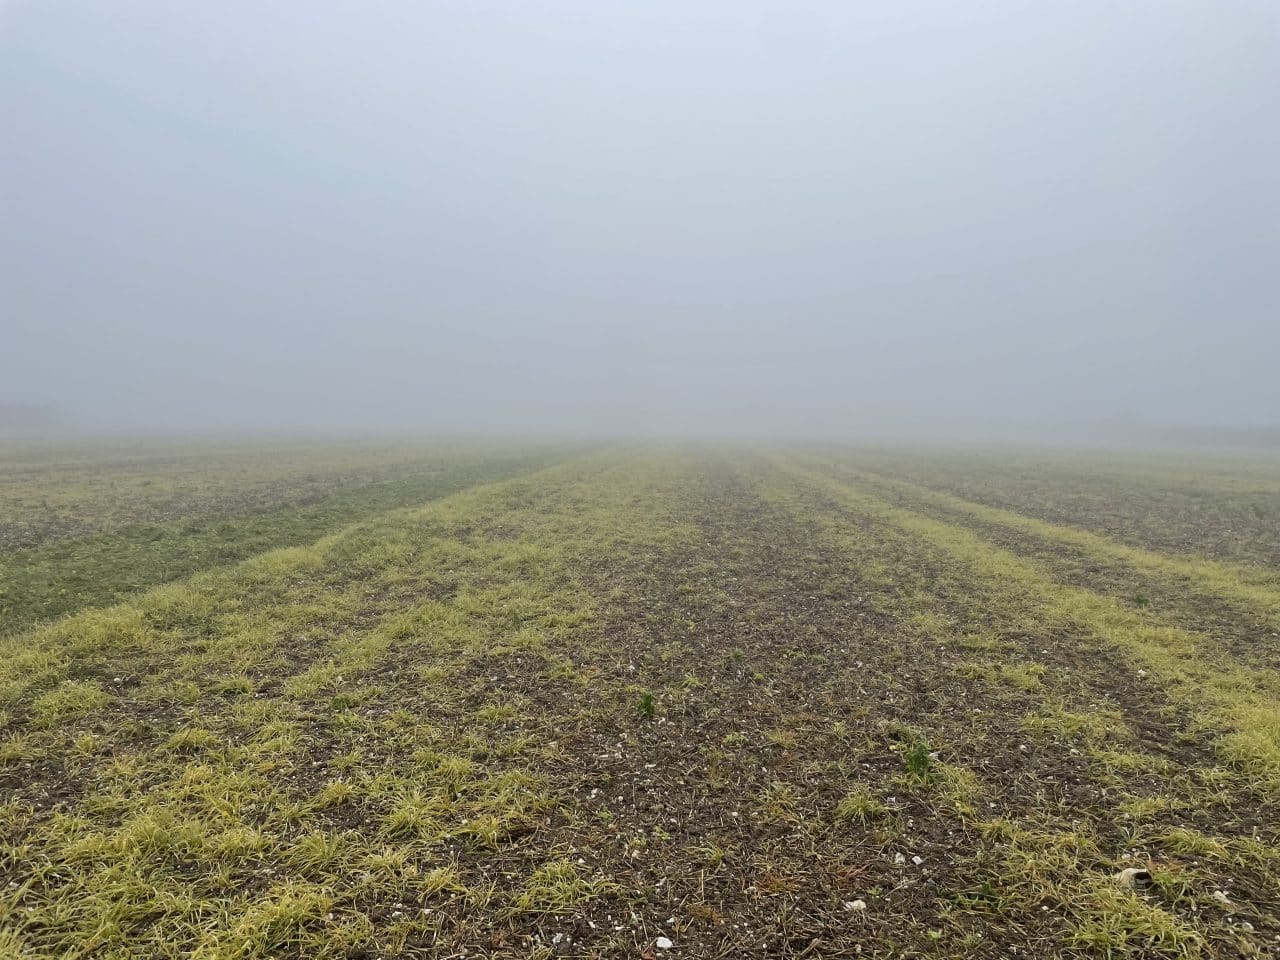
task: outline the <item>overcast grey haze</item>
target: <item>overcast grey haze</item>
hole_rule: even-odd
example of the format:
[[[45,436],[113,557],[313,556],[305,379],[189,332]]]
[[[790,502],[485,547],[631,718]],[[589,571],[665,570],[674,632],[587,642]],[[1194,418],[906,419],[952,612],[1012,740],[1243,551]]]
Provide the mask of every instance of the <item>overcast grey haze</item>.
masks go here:
[[[1280,5],[1254,2],[537,2],[9,2],[0,5],[0,265],[0,404],[45,406],[79,427],[122,429],[282,428],[817,433],[1124,422],[1246,427],[1280,424]]]

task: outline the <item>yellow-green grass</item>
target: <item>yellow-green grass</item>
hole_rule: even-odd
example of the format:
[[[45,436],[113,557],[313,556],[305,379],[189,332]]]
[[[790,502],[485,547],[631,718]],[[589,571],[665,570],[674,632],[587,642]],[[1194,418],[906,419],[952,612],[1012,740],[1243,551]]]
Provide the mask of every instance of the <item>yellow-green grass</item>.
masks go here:
[[[1166,555],[1120,543],[1090,531],[1054,523],[977,503],[904,480],[854,469],[844,469],[844,473],[855,480],[871,481],[908,494],[922,503],[961,513],[996,526],[1078,549],[1089,556],[1122,562],[1143,573],[1166,578],[1176,586],[1180,584],[1247,605],[1264,615],[1270,629],[1280,629],[1280,572],[1268,568],[1188,556]]]
[[[104,448],[88,444],[34,448],[0,448],[0,542],[9,548],[30,547],[51,540],[98,534],[132,524],[151,524],[247,509],[264,510],[300,498],[322,496],[334,490],[385,480],[409,472],[420,472],[480,453],[486,448],[455,443],[282,442],[275,445],[209,442],[178,445],[140,442]]]
[[[1189,670],[1202,638],[1129,633],[1138,618],[1109,620],[1105,597],[1087,603],[1026,560],[1000,554],[967,532],[891,506],[797,461],[734,450],[628,446],[465,491],[418,508],[385,512],[303,546],[268,553],[10,637],[0,647],[0,955],[51,957],[643,956],[668,937],[679,955],[883,955],[1137,957],[1246,955],[1270,942],[1267,900],[1280,874],[1274,851],[1274,772],[1255,745],[1228,747],[1240,705],[1215,685],[1235,668],[1223,655],[1201,664],[1207,689],[1196,691]],[[1151,705],[1117,704],[1105,650],[1147,670]],[[1150,888],[1119,885],[1117,869],[1150,866]],[[1245,693],[1260,703],[1273,680],[1259,674]]]
[[[1221,755],[1266,780],[1269,789],[1280,797],[1280,678],[1272,671],[1260,671],[1241,665],[1222,653],[1209,637],[1151,621],[1113,599],[1055,581],[1036,564],[988,542],[972,532],[893,505],[819,471],[790,464],[793,473],[819,485],[844,502],[930,542],[980,575],[984,581],[1016,590],[1019,600],[1028,604],[1027,619],[1051,630],[1056,625],[1070,625],[1088,630],[1100,642],[1125,652],[1137,668],[1153,671],[1172,694],[1195,709],[1208,729],[1213,731]]]
[[[565,554],[573,540],[539,538],[539,504],[556,485],[545,477],[530,502],[518,484],[484,488],[421,510],[395,512],[307,547],[273,552],[234,568],[154,591],[129,604],[83,614],[5,642],[0,699],[23,733],[25,763],[62,765],[57,777],[80,802],[49,814],[37,796],[9,805],[9,863],[24,865],[28,883],[10,891],[8,922],[31,948],[51,955],[242,956],[299,948],[340,956],[352,937],[395,940],[425,923],[421,914],[381,934],[352,906],[366,881],[357,865],[396,844],[409,844],[394,889],[439,886],[441,847],[450,839],[494,845],[547,801],[538,776],[507,760],[530,747],[478,728],[458,739],[439,732],[429,707],[455,696],[449,677],[520,635],[560,636],[590,621],[590,603],[566,578]],[[366,676],[392,650],[444,668],[433,685],[420,678],[396,696]],[[356,801],[361,815],[380,825],[355,835],[326,822],[325,810]],[[377,755],[391,742],[406,752],[410,765],[397,770]],[[245,883],[270,864],[272,880],[261,888]],[[306,759],[321,747],[328,760],[314,761],[326,774],[314,775]],[[502,537],[469,536],[469,530],[502,527]],[[373,734],[379,745],[358,747]]]
[[[1011,912],[1046,910],[1070,917],[1070,942],[1078,948],[1104,955],[1184,956],[1222,947],[1223,932],[1214,932],[1211,946],[1185,911],[1134,890],[1118,887],[1114,873],[1133,862],[1135,848],[1156,860],[1156,883],[1204,893],[1250,867],[1256,854],[1249,837],[1221,842],[1178,827],[1140,836],[1123,832],[1124,822],[1157,823],[1182,809],[1219,803],[1250,807],[1257,780],[1248,774],[1228,775],[1221,769],[1178,768],[1160,755],[1146,752],[1125,716],[1103,702],[1063,703],[1063,695],[1078,697],[1084,692],[1054,671],[1001,659],[949,666],[936,657],[936,669],[983,682],[982,707],[996,728],[1012,726],[1021,706],[1036,705],[1018,721],[1037,753],[1055,753],[1072,778],[1095,779],[1103,793],[1087,807],[1056,808],[1045,798],[1015,796],[1009,783],[987,784],[980,770],[997,757],[983,757],[983,734],[946,725],[927,735],[976,767],[936,763],[932,792],[972,828],[996,843],[990,871],[981,883],[960,895],[967,910],[990,911],[993,922]],[[832,515],[818,517],[812,497],[799,495],[793,484],[772,483],[768,496],[809,518],[819,536],[846,553],[859,580],[867,571],[900,589],[896,610],[902,624],[968,656],[975,650],[1008,655],[999,643],[970,644],[947,615],[920,607],[935,604],[942,593],[913,592],[913,561],[926,560],[938,543],[873,497],[855,498],[837,485],[833,492],[853,511],[847,521]],[[1020,581],[991,580],[964,555],[958,581],[932,573],[937,591],[963,585],[966,603],[976,607],[994,600],[1011,635],[1035,630],[1045,611],[1033,605],[1020,618],[1018,608],[1028,597],[1008,592]],[[886,814],[882,797],[860,784],[835,806],[835,820],[868,825]],[[1181,801],[1130,794],[1136,774],[1176,791]],[[1185,859],[1227,849],[1214,870],[1204,871]],[[894,564],[880,570],[874,560],[881,553],[894,556]],[[814,489],[833,491],[827,478],[809,477]],[[899,777],[895,794],[909,787],[912,779]],[[884,592],[867,596],[883,609]]]
[[[1090,530],[1118,542],[1164,554],[1204,557],[1266,569],[1280,564],[1280,460],[1275,453],[1230,458],[1182,453],[1132,454],[1045,450],[1034,454],[1005,449],[933,451],[829,447],[826,455],[865,469],[955,495],[966,500],[1071,527]]]
[[[8,477],[11,487],[27,482],[25,500],[0,521],[0,635],[86,608],[104,605],[148,588],[282,547],[307,544],[346,525],[399,508],[422,504],[468,487],[535,470],[569,454],[567,446],[507,448],[457,443],[430,448],[401,446],[321,450],[285,448],[278,460],[260,448],[252,455],[230,450],[224,460],[204,451],[174,451],[166,458],[103,464],[101,476],[62,465],[49,468],[49,475]],[[36,506],[48,515],[43,522],[31,512]],[[48,498],[62,497],[62,508],[55,508]]]

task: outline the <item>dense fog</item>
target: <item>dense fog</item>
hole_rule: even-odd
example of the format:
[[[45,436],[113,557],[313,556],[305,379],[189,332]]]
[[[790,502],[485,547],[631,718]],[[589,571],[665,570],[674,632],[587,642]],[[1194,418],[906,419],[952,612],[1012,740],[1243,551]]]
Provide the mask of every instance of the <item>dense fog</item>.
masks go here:
[[[13,1],[0,4],[0,405],[76,428],[713,432],[824,435],[1062,430],[1114,424],[1265,427],[1280,420],[1280,6],[1257,2],[560,3]]]

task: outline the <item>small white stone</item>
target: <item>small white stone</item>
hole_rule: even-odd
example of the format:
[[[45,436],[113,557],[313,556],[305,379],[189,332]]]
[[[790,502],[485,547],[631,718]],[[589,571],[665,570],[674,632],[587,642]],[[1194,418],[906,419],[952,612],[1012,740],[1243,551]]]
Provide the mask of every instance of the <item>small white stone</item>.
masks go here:
[[[850,901],[846,901],[844,904],[845,909],[850,911],[861,912],[867,910],[867,905],[865,901],[861,899]]]
[[[1212,895],[1215,900],[1225,905],[1230,903],[1227,893],[1222,890],[1215,890]]]
[[[898,865],[905,865],[906,861],[906,858],[904,854],[900,852],[894,854],[894,863]]]
[[[1142,886],[1149,882],[1151,878],[1149,871],[1141,868],[1129,867],[1123,869],[1117,873],[1115,878],[1120,885],[1128,887],[1137,887]]]
[[[670,939],[664,936],[660,936],[655,941],[655,947],[659,949],[666,950],[673,948],[674,944]]]
[[[916,855],[911,858],[913,864],[917,866],[922,865],[924,861],[922,857]]]

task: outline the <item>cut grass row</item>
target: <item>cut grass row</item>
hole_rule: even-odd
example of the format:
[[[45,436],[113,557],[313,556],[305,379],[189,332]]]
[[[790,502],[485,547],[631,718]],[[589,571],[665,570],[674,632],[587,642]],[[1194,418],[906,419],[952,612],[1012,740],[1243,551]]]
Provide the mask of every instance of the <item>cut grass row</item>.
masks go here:
[[[426,509],[390,514],[307,547],[274,552],[235,568],[148,593],[131,604],[70,618],[11,644],[25,659],[5,658],[3,689],[11,732],[4,751],[11,797],[3,809],[6,946],[45,956],[347,956],[352,949],[396,951],[411,939],[426,943],[473,908],[484,914],[495,893],[482,882],[464,887],[462,861],[508,846],[548,804],[543,778],[532,766],[543,746],[506,729],[518,705],[488,697],[468,705],[462,678],[473,658],[517,656],[560,670],[560,660],[543,651],[554,639],[581,629],[592,611],[573,584],[568,563],[580,518],[551,502],[561,490],[552,474],[528,485],[515,481],[463,493]],[[503,914],[544,910],[569,880],[560,857],[511,867],[516,891],[504,894]]]
[[[1263,568],[1280,564],[1280,461],[1274,455],[1232,460],[1169,454],[1157,457],[1067,453],[1032,455],[1001,451],[918,452],[832,448],[829,454],[870,470],[950,493],[969,501],[1058,524],[1090,530],[1121,543],[1161,553],[1199,556]]]
[[[291,502],[268,509],[229,513],[164,524],[132,525],[89,537],[0,555],[0,634],[15,632],[41,620],[50,620],[83,609],[106,605],[138,591],[282,547],[309,543],[346,525],[394,509],[416,505],[479,484],[534,470],[566,455],[564,450],[537,453],[462,455],[431,470],[409,473],[398,479],[341,489],[313,501]]]
[[[292,501],[317,500],[340,489],[402,478],[412,472],[433,472],[452,461],[477,460],[486,455],[516,453],[516,449],[462,442],[354,442],[306,443],[284,440],[278,443],[234,444],[205,441],[185,444],[129,443],[98,447],[86,442],[65,448],[16,448],[0,444],[0,547],[23,550],[63,539],[78,539],[135,524],[157,524],[232,513],[271,509]]]
[[[838,545],[860,578],[880,576],[882,585],[865,593],[872,602],[890,602],[898,621],[937,641],[923,681],[941,685],[942,716],[922,709],[917,729],[947,755],[964,822],[987,839],[996,863],[966,896],[970,908],[999,916],[1043,910],[1067,915],[1070,942],[1106,953],[1182,956],[1214,944],[1215,955],[1249,954],[1262,939],[1213,907],[1212,891],[1241,881],[1255,902],[1244,911],[1270,927],[1279,862],[1274,855],[1274,824],[1258,837],[1256,824],[1275,808],[1273,793],[1261,800],[1255,773],[1197,764],[1186,740],[1193,736],[1162,710],[1166,693],[1115,675],[1109,662],[1113,640],[1074,612],[1068,625],[1044,608],[1053,599],[1045,584],[993,561],[988,548],[819,475],[809,475],[811,494],[800,494],[794,484],[775,485],[771,496],[811,522],[816,537]],[[1155,897],[1116,887],[1114,871],[1150,860],[1156,867]],[[970,686],[973,719],[944,718],[959,705],[940,677],[953,671]],[[1153,722],[1168,740],[1151,740]],[[894,645],[911,647],[910,632]],[[869,804],[859,792],[858,809]],[[1141,695],[1146,703],[1124,702]]]
[[[1206,728],[1215,732],[1215,744],[1221,755],[1259,778],[1259,787],[1280,798],[1280,677],[1274,671],[1249,669],[1223,653],[1210,637],[1155,622],[1111,598],[1055,581],[1041,566],[990,544],[971,532],[892,505],[841,480],[797,466],[790,467],[795,474],[821,484],[845,503],[881,518],[932,543],[979,574],[985,581],[1015,588],[1028,607],[1028,621],[1051,631],[1055,625],[1069,624],[1090,630],[1105,646],[1125,652],[1136,667],[1154,672],[1168,691],[1200,716]]]
[[[840,464],[839,473],[898,502],[942,512],[947,519],[958,518],[976,522],[996,530],[1020,535],[1045,548],[1038,552],[1051,559],[1056,555],[1064,563],[1076,558],[1083,562],[1123,564],[1137,573],[1167,583],[1171,593],[1195,591],[1251,608],[1263,617],[1269,630],[1280,630],[1280,573],[1268,568],[1186,556],[1169,555],[1122,544],[1091,531],[1053,523],[976,503],[908,481]]]

